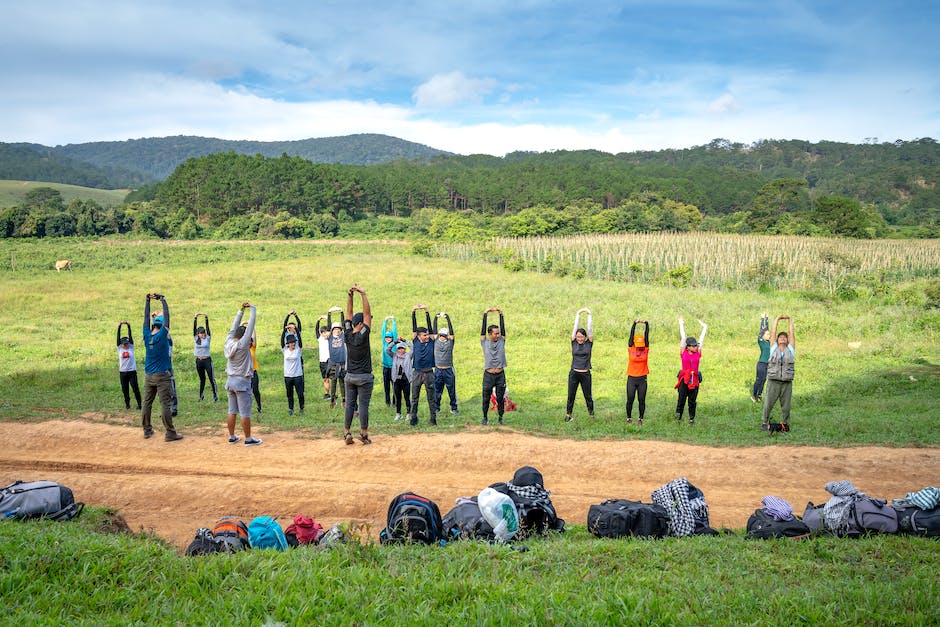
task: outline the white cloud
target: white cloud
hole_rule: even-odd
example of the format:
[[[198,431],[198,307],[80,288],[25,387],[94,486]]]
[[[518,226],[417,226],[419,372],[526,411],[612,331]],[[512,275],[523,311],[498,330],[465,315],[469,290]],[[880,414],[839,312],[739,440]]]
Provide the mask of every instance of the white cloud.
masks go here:
[[[725,93],[718,98],[709,103],[708,110],[710,113],[717,114],[733,113],[739,110],[739,107],[733,95],[729,93]]]
[[[487,78],[475,79],[466,77],[462,72],[456,71],[448,73],[436,75],[416,89],[413,96],[415,103],[419,108],[447,108],[465,104],[477,104],[482,102],[484,97],[491,93],[495,89],[496,81]]]

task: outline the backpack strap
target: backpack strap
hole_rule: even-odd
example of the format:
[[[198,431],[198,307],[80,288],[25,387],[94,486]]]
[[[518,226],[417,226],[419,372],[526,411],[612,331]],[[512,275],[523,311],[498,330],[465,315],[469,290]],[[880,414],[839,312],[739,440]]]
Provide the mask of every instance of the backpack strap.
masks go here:
[[[50,515],[44,516],[44,518],[57,521],[64,520],[71,520],[79,516],[82,512],[84,508],[84,502],[73,502],[61,510]]]

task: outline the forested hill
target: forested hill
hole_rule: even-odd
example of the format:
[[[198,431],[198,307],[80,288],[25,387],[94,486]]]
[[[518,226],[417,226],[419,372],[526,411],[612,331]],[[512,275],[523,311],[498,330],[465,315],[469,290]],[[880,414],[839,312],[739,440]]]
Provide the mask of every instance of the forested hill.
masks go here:
[[[0,143],[0,179],[60,183],[102,189],[121,189],[136,188],[155,179],[151,176],[130,170],[118,164],[112,165],[96,165],[66,156],[54,149],[35,144],[8,144]]]
[[[279,157],[284,154],[300,157],[316,163],[356,165],[369,165],[401,159],[422,160],[449,153],[419,144],[381,134],[358,134],[338,137],[315,138],[293,141],[280,141],[266,142],[241,140],[237,141],[193,136],[136,139],[116,142],[96,142],[59,146],[51,150],[68,157],[100,166],[124,167],[146,174],[150,179],[163,180],[187,159],[213,154],[233,152],[239,154]]]

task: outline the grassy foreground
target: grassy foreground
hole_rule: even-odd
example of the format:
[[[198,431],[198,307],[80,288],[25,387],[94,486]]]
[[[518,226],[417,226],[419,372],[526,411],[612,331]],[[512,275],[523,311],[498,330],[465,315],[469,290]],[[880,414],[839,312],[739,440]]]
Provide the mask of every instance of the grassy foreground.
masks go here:
[[[830,624],[928,625],[940,622],[940,607],[936,604],[940,555],[935,540],[897,536],[874,537],[857,541],[823,537],[802,541],[746,541],[739,535],[661,540],[602,540],[591,537],[582,526],[564,534],[526,542],[527,552],[472,542],[453,543],[445,547],[348,545],[322,550],[302,548],[283,553],[259,550],[189,559],[158,541],[147,537],[105,534],[94,531],[106,522],[106,512],[92,509],[76,522],[0,522],[0,588],[6,624],[465,624],[524,625],[544,624],[755,625]]]
[[[642,438],[728,445],[778,444],[936,446],[940,441],[940,364],[935,351],[940,342],[940,310],[876,298],[848,303],[808,299],[795,292],[724,291],[621,283],[504,270],[488,264],[415,257],[403,243],[321,243],[303,242],[190,243],[99,241],[0,241],[0,347],[0,419],[27,420],[76,415],[121,424],[139,425],[139,414],[123,411],[114,341],[117,321],[128,319],[139,342],[145,293],[156,290],[168,296],[176,345],[174,360],[180,400],[179,429],[223,424],[224,404],[198,403],[198,381],[192,357],[192,315],[199,310],[210,313],[214,362],[220,389],[224,382],[222,344],[237,307],[246,299],[258,305],[259,360],[264,413],[254,419],[259,430],[306,429],[316,435],[333,435],[341,423],[341,408],[330,411],[322,399],[314,336],[315,317],[334,305],[343,305],[347,287],[356,281],[367,289],[376,319],[372,363],[378,380],[371,421],[376,434],[408,431],[383,404],[378,343],[380,320],[388,314],[398,317],[400,333],[410,335],[410,307],[419,302],[450,313],[457,336],[455,359],[461,416],[442,415],[440,430],[457,430],[479,421],[482,359],[479,343],[481,311],[494,304],[506,311],[509,394],[520,410],[507,415],[507,424],[527,431],[576,438]],[[791,434],[770,439],[758,429],[761,408],[749,399],[757,353],[756,338],[759,312],[790,313],[796,318],[797,364]],[[563,423],[573,312],[582,305],[593,309],[595,324],[593,371],[597,418],[589,421],[579,392],[572,423]],[[704,376],[695,428],[675,424],[675,374],[679,365],[677,316],[685,316],[689,333],[698,333],[697,318],[710,324],[701,362]],[[651,349],[647,420],[643,428],[625,424],[625,374],[629,325],[637,316],[651,320]],[[284,315],[294,307],[305,323],[307,408],[305,414],[288,417],[278,339]],[[51,261],[66,257],[75,260],[74,272],[54,272]],[[428,411],[423,397],[418,412],[424,430]],[[142,379],[143,350],[137,362]]]

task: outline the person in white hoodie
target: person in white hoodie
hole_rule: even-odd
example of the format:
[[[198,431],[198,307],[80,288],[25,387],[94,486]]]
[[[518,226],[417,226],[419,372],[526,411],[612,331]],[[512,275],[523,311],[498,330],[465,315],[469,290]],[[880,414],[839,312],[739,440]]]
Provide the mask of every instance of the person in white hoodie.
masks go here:
[[[224,346],[224,354],[227,360],[226,369],[227,379],[225,387],[228,394],[228,421],[229,443],[233,444],[238,442],[240,438],[235,434],[236,416],[240,415],[245,438],[244,445],[249,446],[262,444],[262,440],[251,436],[251,427],[253,362],[250,350],[251,338],[254,331],[256,318],[256,307],[245,301],[236,314]],[[245,309],[250,311],[249,320],[246,326],[241,325]]]

